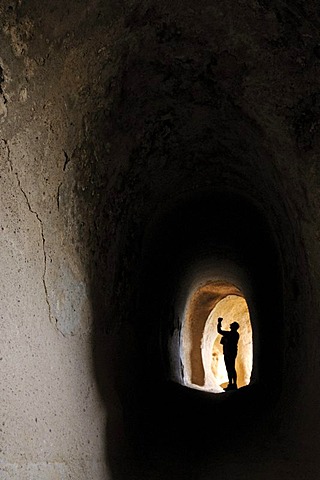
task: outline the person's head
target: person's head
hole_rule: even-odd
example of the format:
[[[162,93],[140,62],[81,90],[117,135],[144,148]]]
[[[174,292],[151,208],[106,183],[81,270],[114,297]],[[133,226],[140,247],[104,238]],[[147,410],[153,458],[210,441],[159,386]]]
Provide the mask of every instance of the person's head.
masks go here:
[[[236,322],[234,322],[230,324],[230,329],[235,331],[239,329],[240,325]]]
[[[223,320],[223,318],[221,317],[220,318],[219,316],[218,321],[220,324]]]

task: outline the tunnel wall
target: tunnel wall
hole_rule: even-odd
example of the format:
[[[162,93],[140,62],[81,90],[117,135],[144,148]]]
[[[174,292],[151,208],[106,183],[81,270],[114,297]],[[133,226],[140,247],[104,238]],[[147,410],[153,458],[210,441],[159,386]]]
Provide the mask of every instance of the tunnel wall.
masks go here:
[[[240,289],[231,284],[214,282],[211,281],[199,286],[196,292],[187,299],[187,303],[185,307],[185,313],[182,318],[181,335],[181,339],[178,347],[183,365],[183,376],[181,383],[190,384],[191,383],[200,386],[205,386],[205,366],[203,362],[203,355],[202,350],[206,325],[211,312],[222,299],[229,295],[242,295]],[[216,332],[216,317],[212,323]],[[208,330],[207,336],[210,334]]]
[[[225,478],[318,478],[319,386],[319,215],[319,12],[316,2],[251,1],[247,2],[173,2],[51,1],[49,6],[39,1],[3,0],[0,5],[1,239],[1,363],[4,378],[1,390],[2,431],[1,472],[3,478],[117,478]],[[282,322],[280,342],[282,362],[276,399],[270,393],[270,406],[254,393],[220,405],[167,383],[158,329],[165,319],[172,320],[173,286],[178,276],[150,291],[143,282],[152,279],[152,261],[143,247],[152,217],[157,218],[165,211],[173,212],[183,195],[204,190],[240,193],[261,210],[278,251],[281,274]],[[235,422],[234,441],[229,443],[219,418],[229,411],[244,412],[228,419]],[[221,443],[210,433],[215,429],[223,435]],[[204,436],[200,426],[206,421],[210,428]],[[144,300],[146,290],[154,302]]]
[[[106,412],[98,390],[94,370],[92,344],[92,308],[90,300],[90,278],[86,269],[88,254],[82,242],[86,226],[78,199],[78,191],[83,193],[89,211],[87,177],[81,187],[75,173],[82,177],[85,167],[81,159],[72,167],[72,154],[81,144],[85,135],[85,117],[98,106],[86,91],[91,70],[88,52],[94,44],[95,52],[106,47],[106,41],[99,42],[95,34],[87,44],[80,41],[81,24],[90,30],[90,13],[76,2],[53,2],[45,6],[42,2],[3,1],[0,6],[0,119],[1,141],[1,348],[1,430],[0,479],[102,479],[109,478],[105,449]],[[95,59],[100,66],[99,53]],[[74,32],[79,39],[74,42]]]

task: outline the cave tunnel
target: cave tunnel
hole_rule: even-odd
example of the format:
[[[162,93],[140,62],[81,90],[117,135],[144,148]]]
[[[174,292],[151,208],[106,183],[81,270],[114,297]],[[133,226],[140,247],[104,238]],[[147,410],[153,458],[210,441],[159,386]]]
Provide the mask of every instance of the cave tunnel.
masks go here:
[[[238,322],[240,336],[237,347],[237,353],[235,365],[237,376],[236,384],[238,388],[249,385],[251,379],[253,355],[252,332],[249,309],[243,294],[234,284],[219,281],[208,281],[196,289],[190,297],[187,305],[180,336],[180,363],[182,363],[183,377],[183,383],[193,388],[198,388],[216,393],[222,393],[228,385],[228,374],[225,363],[221,337],[217,329],[217,319],[221,318],[224,323],[223,329],[230,329],[232,322]],[[170,354],[175,358],[175,352],[176,344]],[[175,334],[179,336],[179,330]]]
[[[152,291],[142,295],[147,306],[149,297],[151,305],[161,304],[159,315],[164,315],[156,323],[162,332],[161,345],[166,347],[159,358],[166,357],[171,366],[169,377],[183,382],[186,366],[181,366],[181,349],[185,350],[184,355],[192,357],[193,367],[190,382],[199,385],[203,385],[204,379],[203,363],[201,359],[201,344],[206,322],[210,313],[224,297],[239,295],[246,298],[252,312],[252,318],[255,353],[255,371],[252,377],[258,377],[259,365],[265,355],[270,368],[269,381],[273,383],[272,392],[277,389],[278,377],[281,373],[281,349],[283,324],[282,317],[282,283],[277,248],[265,221],[248,200],[238,195],[229,195],[220,192],[212,195],[208,193],[173,208],[155,235],[153,241],[155,251],[147,254],[151,268],[147,264],[148,277],[146,281],[147,285],[152,285]],[[268,336],[275,337],[272,341],[274,352],[273,358],[270,362],[268,351]],[[147,317],[156,315],[146,307]],[[273,298],[272,304],[268,299]],[[263,355],[263,348],[267,349]]]
[[[244,443],[249,432],[266,429],[280,394],[283,374],[283,301],[281,269],[278,247],[268,224],[261,211],[245,197],[235,194],[207,191],[192,198],[179,199],[164,213],[160,211],[159,218],[154,217],[145,237],[139,291],[140,304],[134,325],[141,359],[137,361],[139,401],[128,403],[131,434],[144,453],[149,450],[160,455],[158,461],[170,454],[189,471],[201,466],[200,460],[206,457],[208,447],[222,456],[224,450],[237,452],[235,445],[241,437]],[[201,356],[201,342],[208,315],[227,297],[246,298],[250,308],[253,333],[253,365],[252,380],[245,389],[220,397],[213,393],[185,388],[189,385],[204,386],[204,367]],[[193,338],[183,350],[183,322],[191,292],[196,313],[185,320],[191,322],[188,333]],[[189,347],[190,364],[188,381],[187,362],[181,362]],[[193,464],[189,465],[188,458],[191,454]],[[202,296],[197,302],[195,296]]]
[[[152,0],[51,0],[49,6],[39,0],[3,0],[0,4],[0,198],[0,254],[1,388],[0,475],[1,479],[144,480],[315,480],[319,479],[320,385],[320,307],[319,230],[320,174],[319,9],[315,1],[252,0],[247,2]],[[238,320],[240,336],[237,367],[240,389],[226,392],[222,349],[216,327],[218,317],[223,317],[223,328]]]

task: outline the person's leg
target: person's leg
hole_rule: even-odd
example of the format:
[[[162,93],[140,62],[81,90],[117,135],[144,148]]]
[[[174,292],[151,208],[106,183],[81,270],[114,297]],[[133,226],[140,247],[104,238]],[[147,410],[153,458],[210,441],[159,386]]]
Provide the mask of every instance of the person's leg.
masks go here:
[[[226,355],[228,356],[224,356],[225,363],[227,371],[229,382],[228,389],[237,388],[237,375],[235,367],[235,357],[230,356]]]
[[[230,372],[232,380],[232,384],[234,388],[237,388],[237,374],[235,366],[235,363],[236,357],[229,357],[228,361],[229,365]]]
[[[237,373],[235,367],[235,357],[232,362],[232,375],[233,383],[237,389]]]
[[[233,375],[232,368],[232,361],[230,364],[230,359],[229,357],[225,355],[224,358],[226,368],[229,382],[229,386],[233,385],[232,384],[232,379]]]

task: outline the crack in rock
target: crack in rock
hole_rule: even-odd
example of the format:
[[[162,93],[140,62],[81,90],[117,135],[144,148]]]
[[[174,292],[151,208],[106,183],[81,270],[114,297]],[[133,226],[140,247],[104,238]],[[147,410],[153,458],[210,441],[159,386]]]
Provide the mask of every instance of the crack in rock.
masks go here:
[[[7,150],[7,159],[9,166],[11,172],[15,175],[17,182],[19,188],[25,199],[27,206],[29,210],[36,218],[39,224],[42,242],[43,260],[44,267],[43,268],[42,280],[44,288],[46,302],[48,307],[48,312],[51,323],[53,318],[51,310],[51,306],[49,300],[48,289],[46,283],[47,263],[46,242],[44,234],[44,230],[43,223],[38,213],[32,208],[28,197],[26,193],[21,184],[21,182],[17,171],[14,171],[11,155],[10,147],[8,141],[2,139],[5,145]]]
[[[13,172],[13,167],[11,159],[11,154],[9,144],[7,140],[3,139],[1,139],[1,140],[5,146],[5,147],[7,151],[7,162],[9,166],[10,172]]]
[[[7,116],[7,99],[5,95],[4,91],[2,87],[2,84],[4,84],[5,80],[3,69],[0,63],[0,122],[2,123]]]
[[[56,201],[57,199],[57,206],[59,212],[60,206],[60,191],[62,184],[62,182],[61,182],[58,187]]]
[[[64,162],[63,171],[65,171],[68,164],[71,160],[71,159],[68,155],[64,149],[63,151],[65,160]]]

